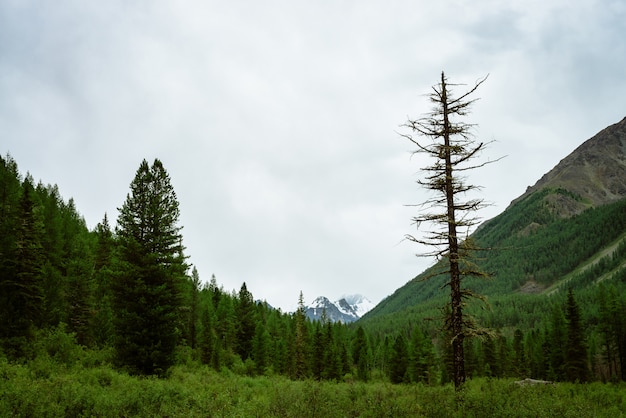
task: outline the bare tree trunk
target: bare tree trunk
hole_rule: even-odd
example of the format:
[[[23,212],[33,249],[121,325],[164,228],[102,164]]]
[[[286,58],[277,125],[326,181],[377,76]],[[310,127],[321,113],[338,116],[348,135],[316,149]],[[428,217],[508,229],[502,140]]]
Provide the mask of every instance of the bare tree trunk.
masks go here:
[[[448,111],[447,87],[443,72],[441,78],[441,86],[443,109],[443,119],[444,123],[443,130],[445,161],[445,188],[447,208],[448,239],[451,299],[451,320],[449,325],[452,332],[453,364],[454,368],[454,380],[455,388],[460,388],[466,379],[464,363],[462,298],[461,291],[461,279],[459,265],[459,247],[456,226],[455,209],[453,175],[450,138],[451,130]]]
[[[481,167],[490,162],[475,164],[469,162],[483,149],[484,143],[477,143],[472,140],[471,125],[452,118],[467,115],[470,105],[475,101],[467,98],[487,79],[478,80],[473,88],[456,98],[451,97],[445,75],[441,72],[441,82],[436,85],[429,97],[434,106],[433,111],[421,119],[409,120],[405,126],[410,128],[414,133],[432,140],[432,142],[421,142],[409,134],[403,135],[417,146],[415,153],[424,153],[433,158],[434,163],[424,168],[425,178],[417,183],[438,194],[424,203],[437,210],[433,212],[424,212],[413,218],[414,224],[419,228],[423,222],[435,224],[437,229],[426,232],[424,238],[407,234],[405,238],[423,245],[432,246],[434,250],[421,255],[447,259],[445,270],[434,274],[449,274],[449,280],[446,284],[450,286],[450,310],[445,311],[445,333],[450,336],[453,362],[453,378],[455,387],[458,391],[463,385],[466,379],[464,359],[464,338],[486,333],[474,323],[471,315],[463,314],[463,301],[470,296],[481,298],[461,286],[462,279],[467,276],[486,277],[490,276],[472,263],[470,253],[478,248],[469,244],[471,239],[459,240],[459,233],[467,235],[470,227],[477,225],[477,218],[467,215],[483,206],[481,199],[464,199],[461,195],[478,188],[468,183],[457,173]]]

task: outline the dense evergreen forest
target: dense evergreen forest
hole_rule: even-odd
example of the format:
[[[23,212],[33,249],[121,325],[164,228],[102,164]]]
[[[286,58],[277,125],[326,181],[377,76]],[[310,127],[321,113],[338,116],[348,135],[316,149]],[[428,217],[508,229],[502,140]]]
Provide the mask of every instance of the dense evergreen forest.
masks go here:
[[[86,352],[119,370],[134,375],[167,376],[173,366],[191,364],[247,376],[280,375],[293,379],[417,382],[434,385],[450,381],[450,341],[441,330],[439,307],[443,305],[436,277],[416,291],[422,301],[405,300],[400,308],[382,304],[360,322],[349,325],[306,319],[302,295],[297,312],[287,313],[256,301],[243,282],[239,290],[227,290],[186,263],[177,198],[162,162],[141,162],[126,201],[121,204],[115,227],[106,213],[95,228],[90,231],[72,199],[64,200],[57,186],[47,185],[19,172],[17,163],[8,155],[0,160],[0,358],[19,365],[43,358],[58,362],[71,362],[73,357]],[[565,220],[553,213],[539,194],[529,196],[518,210],[532,221],[520,223],[512,210],[483,226],[475,238],[484,246],[510,241],[510,249],[484,255],[484,266],[502,277],[516,277],[517,281],[497,279],[477,286],[477,291],[490,294],[490,310],[472,306],[470,310],[491,332],[488,338],[466,340],[467,372],[472,379],[485,376],[577,381],[626,381],[626,245],[623,239],[614,252],[574,274],[552,294],[523,294],[516,290],[530,280],[545,288],[556,285],[552,278],[566,274],[608,242],[622,239],[626,230],[626,201],[588,210]],[[519,236],[532,237],[522,249],[514,241]],[[545,226],[531,231],[527,227],[531,222]]]

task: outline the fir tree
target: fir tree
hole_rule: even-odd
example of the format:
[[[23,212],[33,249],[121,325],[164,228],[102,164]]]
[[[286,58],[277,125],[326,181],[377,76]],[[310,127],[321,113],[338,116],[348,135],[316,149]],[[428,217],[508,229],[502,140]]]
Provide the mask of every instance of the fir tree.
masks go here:
[[[294,352],[294,360],[292,376],[297,379],[302,379],[308,377],[308,336],[307,323],[303,295],[300,291],[298,307],[294,316],[295,327]]]
[[[20,357],[25,355],[29,343],[34,337],[34,330],[41,325],[44,301],[42,269],[44,258],[41,242],[43,226],[40,219],[31,175],[27,175],[22,185],[22,192],[18,204],[16,239],[14,251],[9,268],[2,280],[2,289],[4,296],[4,304],[3,333],[5,348],[10,356]]]
[[[213,366],[216,370],[220,370],[219,353],[216,343],[216,339],[214,327],[214,317],[213,319],[214,311],[212,301],[204,301],[201,307],[200,322],[201,328],[199,341],[200,357],[201,363]]]
[[[23,322],[24,327],[17,326],[16,319],[21,316],[20,309],[15,300],[15,294],[20,290],[16,275],[18,231],[21,224],[19,211],[21,207],[20,198],[22,185],[16,162],[8,154],[5,160],[0,156],[0,337],[7,353],[16,355],[10,347],[12,338],[19,334],[24,334],[24,329],[28,328],[27,322]]]
[[[355,340],[353,345],[352,358],[356,366],[358,379],[365,381],[369,380],[370,368],[370,361],[371,354],[368,339],[362,326],[359,326],[356,332]]]
[[[271,340],[270,335],[266,327],[262,321],[258,321],[256,325],[255,335],[252,344],[252,357],[255,363],[257,373],[262,375],[266,373],[267,369],[270,365],[270,348]]]
[[[586,382],[589,378],[589,370],[586,344],[581,316],[580,309],[574,298],[572,289],[570,288],[567,295],[566,310],[565,318],[567,322],[567,347],[565,353],[564,369],[567,380],[574,382]]]
[[[192,349],[196,349],[198,333],[197,326],[200,310],[199,304],[200,304],[200,277],[195,265],[192,269],[192,273],[190,283],[190,293],[191,291],[190,300],[188,325],[189,333],[189,343]]]
[[[558,306],[554,306],[552,312],[551,327],[547,333],[546,331],[546,349],[548,350],[549,368],[549,379],[561,381],[565,378],[564,368],[565,358],[565,352],[567,341],[566,321],[562,311]]]
[[[111,284],[113,257],[115,242],[106,212],[101,223],[98,223],[95,229],[96,242],[95,246],[94,265],[95,291],[94,289],[95,310],[92,320],[92,333],[94,337],[96,345],[102,347],[108,345],[113,342],[112,336],[114,332],[113,325],[113,298]]]
[[[433,360],[432,343],[429,338],[426,337],[420,329],[416,327],[413,331],[410,346],[410,354],[409,373],[412,381],[426,383],[430,383],[430,370]]]
[[[401,383],[407,381],[407,373],[409,361],[408,356],[408,351],[406,339],[401,333],[395,340],[389,361],[389,375],[392,383]]]
[[[182,243],[181,228],[178,224],[179,214],[179,205],[168,174],[160,161],[156,159],[151,167],[143,160],[130,187],[131,191],[120,210],[117,231],[120,248],[120,264],[114,283],[115,299],[116,350],[118,362],[132,372],[149,375],[165,373],[174,361],[174,351],[179,338],[180,320],[179,314],[182,298],[182,287],[186,278],[186,266]]]
[[[247,359],[252,355],[252,342],[256,331],[255,304],[252,294],[248,290],[244,281],[240,290],[235,312],[237,320],[236,341],[236,351],[243,361]]]

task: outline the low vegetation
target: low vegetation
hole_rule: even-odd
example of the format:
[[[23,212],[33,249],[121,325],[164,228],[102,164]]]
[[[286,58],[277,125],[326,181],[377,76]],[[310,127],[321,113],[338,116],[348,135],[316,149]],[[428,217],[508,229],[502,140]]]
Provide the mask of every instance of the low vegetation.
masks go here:
[[[521,386],[510,379],[492,379],[484,378],[469,380],[462,391],[457,393],[451,385],[428,386],[423,384],[393,385],[384,380],[374,380],[368,383],[353,381],[347,376],[342,382],[315,381],[311,380],[293,381],[281,376],[248,377],[236,374],[227,369],[218,372],[197,364],[172,366],[166,378],[137,377],[115,370],[106,363],[107,352],[81,351],[80,358],[68,364],[43,354],[23,365],[0,360],[0,416],[31,417],[79,417],[83,416],[116,417],[132,416],[141,417],[167,416],[172,417],[386,417],[479,417],[496,416],[519,417],[626,417],[626,386],[622,384],[581,384],[563,383]]]

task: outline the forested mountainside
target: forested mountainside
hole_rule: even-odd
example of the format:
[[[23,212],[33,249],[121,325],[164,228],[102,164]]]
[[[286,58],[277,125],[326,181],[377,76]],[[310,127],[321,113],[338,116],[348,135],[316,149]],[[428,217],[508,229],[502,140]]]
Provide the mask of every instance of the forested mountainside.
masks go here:
[[[609,344],[601,333],[608,328],[623,329],[624,323],[607,324],[609,304],[614,313],[622,317],[626,316],[626,206],[626,119],[603,130],[580,146],[512,203],[504,212],[481,225],[472,236],[478,247],[491,249],[475,253],[475,260],[482,270],[493,274],[490,279],[467,279],[463,284],[474,293],[487,296],[488,305],[468,301],[468,310],[486,326],[512,338],[515,328],[525,333],[542,333],[544,341],[549,340],[550,329],[555,328],[554,306],[564,306],[568,289],[572,290],[579,301],[587,332],[594,350],[603,344],[611,351],[621,346],[621,359],[626,360],[626,340],[623,335]],[[384,334],[394,329],[418,326],[436,332],[438,321],[426,320],[441,317],[440,309],[447,301],[447,293],[441,289],[446,278],[436,274],[442,266],[435,264],[386,298],[360,320],[359,324],[369,332]]]

